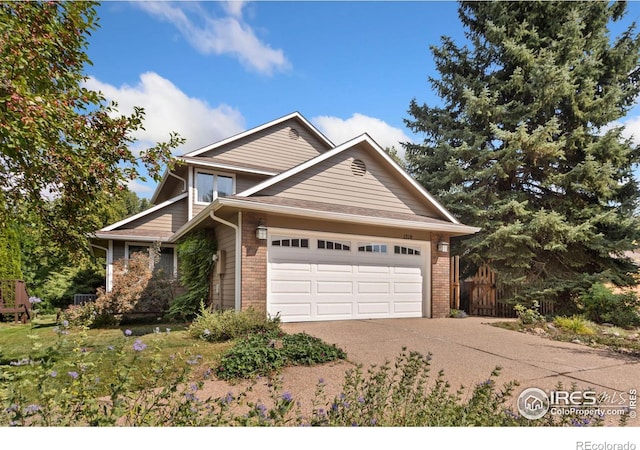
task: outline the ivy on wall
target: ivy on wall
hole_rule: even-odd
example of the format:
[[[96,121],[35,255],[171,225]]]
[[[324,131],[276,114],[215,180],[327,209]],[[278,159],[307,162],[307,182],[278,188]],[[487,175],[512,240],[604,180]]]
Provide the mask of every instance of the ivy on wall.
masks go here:
[[[169,315],[175,318],[187,319],[196,316],[201,303],[207,303],[210,292],[210,276],[214,265],[213,258],[217,250],[217,243],[213,230],[199,230],[186,236],[178,242],[177,246],[179,266],[179,274],[180,284],[188,291],[177,297],[170,307]]]

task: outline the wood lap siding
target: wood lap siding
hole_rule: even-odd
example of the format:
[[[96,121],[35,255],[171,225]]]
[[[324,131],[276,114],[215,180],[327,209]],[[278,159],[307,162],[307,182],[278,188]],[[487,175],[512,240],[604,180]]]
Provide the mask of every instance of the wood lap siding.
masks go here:
[[[221,281],[219,276],[215,270],[211,289],[214,308],[220,308],[220,293],[216,293],[215,288],[216,284],[221,284],[221,291],[223,296],[222,309],[231,309],[235,307],[235,231],[229,227],[225,226],[218,226],[216,229],[216,235],[218,246],[218,250],[222,250],[226,251],[226,258],[225,273]]]
[[[120,229],[141,229],[155,231],[174,232],[187,222],[187,198],[167,206],[161,209],[120,227]]]
[[[424,200],[417,197],[399,180],[397,175],[385,169],[376,158],[361,149],[354,149],[354,151],[342,153],[262,191],[257,195],[272,195],[278,197],[315,201],[340,205],[353,206],[403,213],[411,213],[431,217],[439,217],[438,213],[424,204]],[[355,159],[361,159],[366,165],[366,174],[362,176],[357,176],[352,173],[351,164]]]
[[[298,122],[294,120],[290,120],[234,142],[226,146],[204,153],[199,156],[214,156],[241,164],[255,164],[257,160],[262,164],[277,170],[283,171],[310,159],[327,150],[326,145],[318,140]],[[299,132],[299,138],[294,140],[290,136],[291,127]]]
[[[243,174],[236,174],[236,189],[235,193],[239,193],[244,191],[258,184],[268,178],[268,176],[257,175],[255,176]]]

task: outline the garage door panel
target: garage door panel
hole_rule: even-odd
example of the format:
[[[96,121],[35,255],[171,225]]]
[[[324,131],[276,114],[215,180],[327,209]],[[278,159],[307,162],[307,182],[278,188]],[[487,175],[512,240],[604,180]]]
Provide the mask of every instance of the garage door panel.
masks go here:
[[[392,268],[394,274],[401,275],[412,275],[421,276],[422,272],[420,267],[408,267],[396,266]]]
[[[290,303],[282,303],[272,304],[269,313],[273,315],[279,313],[281,317],[298,318],[298,319],[311,318],[312,305],[309,303],[304,303],[292,302]]]
[[[349,264],[317,264],[317,272],[322,273],[330,273],[349,274],[353,274],[353,266]]]
[[[396,281],[393,283],[394,289],[394,293],[399,294],[422,294],[422,280],[417,280],[415,281]]]
[[[374,315],[389,315],[390,311],[390,307],[389,300],[385,302],[359,302],[357,305],[359,315],[367,315],[365,316]]]
[[[421,312],[421,302],[411,301],[405,302],[396,300],[393,303],[394,312],[400,314],[405,314],[410,313],[412,314]]]
[[[316,310],[317,316],[325,318],[330,317],[349,317],[353,316],[353,303],[333,302],[327,303],[318,303],[316,306]]]
[[[390,294],[390,282],[375,282],[365,281],[363,282],[358,282],[357,285],[359,294]]]
[[[311,281],[272,280],[271,283],[271,292],[277,294],[311,294],[311,288],[312,284]]]
[[[329,281],[316,281],[317,293],[320,294],[353,294],[353,283],[350,281],[341,282]]]
[[[275,262],[277,263],[271,262],[271,270],[274,272],[292,272],[311,273],[312,264],[298,263],[293,263]]]
[[[386,266],[366,265],[357,265],[356,268],[358,273],[363,274],[390,274],[390,267]]]

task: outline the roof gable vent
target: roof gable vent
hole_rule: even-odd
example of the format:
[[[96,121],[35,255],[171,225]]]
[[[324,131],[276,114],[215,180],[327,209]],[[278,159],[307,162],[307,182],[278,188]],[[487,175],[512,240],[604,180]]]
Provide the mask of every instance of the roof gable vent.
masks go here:
[[[355,159],[351,164],[351,170],[353,175],[363,177],[366,173],[366,167],[365,163],[361,160],[359,159]]]
[[[290,139],[295,140],[299,139],[300,136],[298,130],[294,128],[289,128],[289,132],[288,134]]]

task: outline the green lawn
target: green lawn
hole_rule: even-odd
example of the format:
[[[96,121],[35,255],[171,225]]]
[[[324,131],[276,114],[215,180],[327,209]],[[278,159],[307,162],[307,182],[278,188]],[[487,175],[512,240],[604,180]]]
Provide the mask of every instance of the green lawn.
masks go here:
[[[69,334],[61,334],[59,329],[55,324],[55,316],[44,316],[27,325],[10,323],[0,323],[0,382],[7,379],[20,370],[19,362],[26,360],[39,360],[46,358],[51,361],[52,370],[65,373],[71,364],[78,361],[78,352],[84,353],[83,361],[106,369],[113,368],[123,357],[117,350],[121,348],[126,357],[133,357],[135,351],[133,346],[138,340],[147,346],[149,350],[136,355],[133,372],[142,374],[152,362],[152,359],[172,362],[170,369],[176,371],[186,368],[190,371],[190,379],[202,379],[202,374],[219,363],[223,353],[232,346],[232,342],[211,343],[195,339],[188,335],[185,324],[161,323],[150,325],[132,325],[83,331],[70,330]],[[115,375],[113,370],[97,370],[101,373]],[[131,336],[125,336],[125,330],[131,330]],[[60,350],[52,352],[58,345]]]

